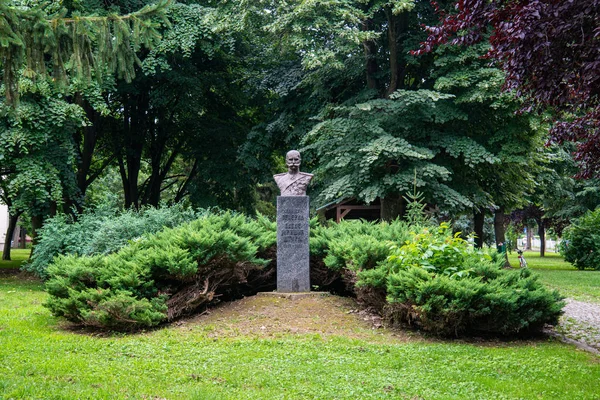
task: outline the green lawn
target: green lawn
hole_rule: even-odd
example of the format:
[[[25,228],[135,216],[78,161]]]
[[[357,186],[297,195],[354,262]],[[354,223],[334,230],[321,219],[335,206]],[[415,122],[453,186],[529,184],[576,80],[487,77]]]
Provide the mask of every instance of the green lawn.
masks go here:
[[[560,254],[547,253],[545,257],[540,257],[538,252],[526,252],[524,255],[529,267],[536,271],[540,275],[540,279],[547,285],[552,288],[558,289],[563,295],[577,300],[600,303],[600,271],[578,270],[570,264],[564,261]],[[514,252],[508,256],[512,266],[516,267],[519,265],[516,252]]]
[[[314,399],[600,399],[600,365],[598,357],[553,340],[521,342],[489,342],[481,344],[452,341],[400,340],[373,341],[335,336],[281,334],[273,339],[248,335],[211,338],[209,326],[191,323],[138,334],[101,335],[69,331],[41,305],[47,296],[38,281],[0,277],[0,399]]]
[[[313,399],[558,399],[600,399],[600,361],[598,357],[553,340],[469,343],[460,341],[392,340],[375,341],[337,336],[283,333],[273,338],[244,334],[214,337],[211,326],[193,323],[134,334],[95,334],[69,330],[63,321],[53,317],[42,305],[47,296],[40,281],[19,276],[0,276],[0,399]],[[543,259],[534,253],[525,253],[529,266],[539,274],[544,282],[569,297],[600,302],[600,272],[576,270],[554,253]],[[28,257],[28,251],[18,250],[13,253],[14,262],[0,262],[0,268],[15,268]],[[518,264],[514,253],[509,257],[513,266]]]
[[[19,268],[24,261],[28,260],[31,250],[29,249],[11,249],[11,261],[4,261],[0,260],[0,268]]]

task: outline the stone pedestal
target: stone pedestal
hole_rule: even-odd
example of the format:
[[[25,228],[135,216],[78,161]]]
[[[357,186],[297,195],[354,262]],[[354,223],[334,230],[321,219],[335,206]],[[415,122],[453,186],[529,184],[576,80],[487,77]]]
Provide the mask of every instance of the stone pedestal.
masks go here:
[[[310,292],[309,240],[309,196],[277,196],[277,292]]]

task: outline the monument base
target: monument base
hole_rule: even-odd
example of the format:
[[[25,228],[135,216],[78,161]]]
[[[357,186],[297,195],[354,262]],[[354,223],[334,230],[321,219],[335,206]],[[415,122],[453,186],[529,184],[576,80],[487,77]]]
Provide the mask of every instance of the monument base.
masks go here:
[[[291,300],[296,300],[304,298],[323,297],[332,295],[328,292],[294,292],[290,293],[284,292],[258,292],[256,296],[268,297],[272,297],[283,298]]]
[[[309,234],[309,196],[277,196],[277,292],[310,292]]]

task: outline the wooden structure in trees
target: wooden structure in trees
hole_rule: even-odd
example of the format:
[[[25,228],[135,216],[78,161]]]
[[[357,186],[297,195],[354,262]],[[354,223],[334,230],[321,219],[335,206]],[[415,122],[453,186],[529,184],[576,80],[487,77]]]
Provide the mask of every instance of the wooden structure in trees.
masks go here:
[[[338,223],[343,219],[363,219],[369,221],[381,220],[381,207],[380,200],[376,199],[372,204],[366,205],[353,198],[351,199],[345,199],[327,204],[317,209],[317,211],[324,219],[334,219]]]

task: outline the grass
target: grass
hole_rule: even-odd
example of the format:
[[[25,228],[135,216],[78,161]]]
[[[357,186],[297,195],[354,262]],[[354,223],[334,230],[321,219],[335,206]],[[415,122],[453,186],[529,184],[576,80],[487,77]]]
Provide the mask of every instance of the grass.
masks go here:
[[[63,321],[52,316],[42,305],[47,297],[41,282],[19,275],[0,275],[0,399],[316,399],[459,399],[600,399],[600,361],[597,357],[551,339],[500,342],[496,341],[475,342],[427,340],[419,337],[399,339],[388,332],[366,329],[349,309],[334,310],[335,301],[325,300],[308,310],[298,311],[284,323],[304,320],[319,326],[318,308],[331,307],[325,319],[349,334],[311,333],[307,330],[282,330],[270,336],[260,335],[261,329],[272,329],[283,324],[285,315],[264,315],[255,300],[250,312],[244,308],[214,311],[211,315],[160,329],[134,334],[99,334],[74,330]],[[537,272],[543,282],[571,298],[600,302],[600,272],[577,270],[552,253],[543,259],[534,253],[525,253],[529,266]],[[0,262],[0,268],[17,268],[28,256],[28,251],[16,250],[12,262]],[[518,265],[515,253],[509,256],[512,265]]]
[[[0,399],[12,399],[333,399],[600,399],[600,363],[597,357],[552,340],[470,343],[452,341],[398,340],[391,336],[387,342],[333,335],[279,333],[271,338],[246,333],[215,336],[214,327],[197,319],[182,324],[137,334],[112,334],[100,335],[68,330],[63,322],[53,317],[42,305],[47,296],[39,282],[15,277],[0,278]],[[210,317],[213,323],[234,323],[227,314],[215,314]],[[356,324],[364,321],[355,317]]]
[[[562,258],[559,254],[547,253],[545,257],[540,257],[539,253],[531,252],[526,252],[524,255],[528,263],[528,267],[534,269],[540,276],[541,281],[548,286],[559,291],[562,294],[567,297],[582,301],[600,303],[600,271],[592,271],[588,270],[582,271],[578,270]],[[515,267],[519,265],[516,252],[514,252],[508,256],[510,263]]]
[[[6,269],[19,268],[22,263],[28,260],[31,250],[29,249],[11,249],[11,261],[4,261],[0,260],[0,268],[8,268]]]

